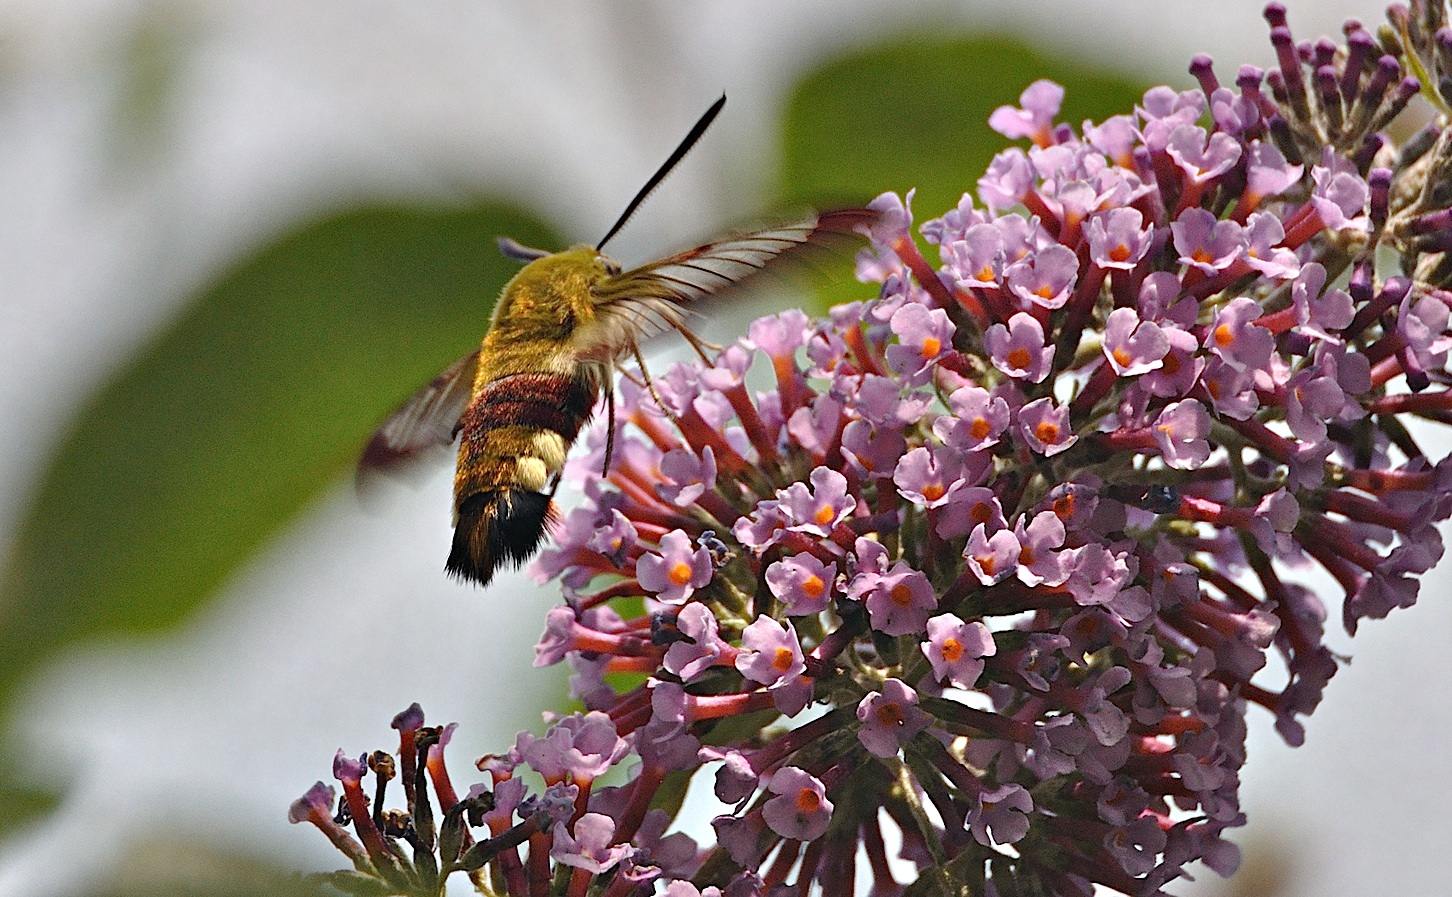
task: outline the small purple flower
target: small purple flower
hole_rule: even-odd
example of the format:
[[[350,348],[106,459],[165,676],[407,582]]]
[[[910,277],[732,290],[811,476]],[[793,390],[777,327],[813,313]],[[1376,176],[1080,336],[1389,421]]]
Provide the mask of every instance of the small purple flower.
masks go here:
[[[933,719],[917,707],[918,697],[914,690],[896,678],[888,678],[884,683],[881,692],[870,692],[858,703],[856,717],[862,724],[857,733],[859,740],[870,753],[880,757],[892,757],[915,735],[929,726]]]
[[[1104,836],[1104,847],[1120,864],[1126,873],[1132,876],[1142,876],[1151,871],[1157,864],[1157,858],[1165,848],[1168,838],[1152,816],[1143,816],[1128,824],[1115,827]]]
[[[1010,139],[1028,137],[1041,144],[1048,143],[1053,120],[1060,110],[1064,95],[1064,87],[1047,80],[1038,80],[1029,85],[1020,95],[1020,108],[1000,105],[989,117],[989,127]]]
[[[672,530],[660,538],[660,554],[647,553],[637,561],[637,577],[642,587],[664,602],[674,604],[684,603],[697,590],[708,584],[713,577],[713,565],[709,550],[703,547],[694,547],[689,535],[680,530]]]
[[[931,366],[945,351],[951,349],[954,327],[942,309],[929,309],[925,306],[914,303],[905,305],[892,315],[890,326],[893,332],[898,336],[899,342],[886,348],[886,356],[889,366],[904,377],[907,383],[925,382],[931,375]]]
[[[1333,332],[1342,330],[1350,324],[1354,316],[1354,304],[1349,294],[1339,289],[1322,290],[1326,280],[1326,270],[1320,263],[1312,262],[1302,268],[1292,284],[1292,299],[1299,328],[1302,332],[1338,345],[1342,340]]]
[[[771,617],[762,615],[744,629],[742,636],[742,650],[736,657],[735,666],[747,678],[771,688],[793,681],[805,671],[803,652],[795,630],[790,621],[784,626]]]
[[[1274,556],[1284,556],[1291,550],[1291,537],[1300,519],[1300,505],[1296,499],[1285,487],[1269,493],[1257,503],[1250,528],[1263,550]]]
[[[766,570],[766,581],[771,591],[784,605],[788,614],[794,616],[803,616],[821,613],[830,605],[836,574],[836,564],[828,564],[807,553],[800,553],[772,563]]]
[[[1028,792],[1020,785],[1009,783],[979,795],[976,807],[970,818],[970,829],[975,840],[986,847],[996,844],[1011,844],[1021,839],[1028,831],[1029,823],[1027,814],[1033,810],[1034,804]]]
[[[1206,336],[1204,345],[1228,364],[1242,370],[1264,370],[1276,345],[1269,331],[1253,324],[1261,315],[1261,308],[1255,300],[1243,295],[1232,300],[1220,310]]]
[[[1133,308],[1117,308],[1110,313],[1107,319],[1103,344],[1103,352],[1116,373],[1125,377],[1140,375],[1163,366],[1163,360],[1170,348],[1169,340],[1154,321],[1142,321]]]
[[[976,486],[960,489],[954,495],[954,500],[940,510],[937,531],[940,537],[949,539],[968,535],[977,525],[984,525],[990,533],[1006,527],[1007,523],[996,493],[991,488]]]
[[[981,387],[966,386],[954,391],[947,400],[953,415],[942,415],[934,422],[933,431],[946,445],[962,453],[974,452],[990,448],[998,442],[1000,436],[1009,425],[1011,417],[1007,402],[1000,396],[996,396]]]
[[[571,827],[562,822],[555,824],[550,855],[557,862],[598,874],[612,868],[635,849],[628,844],[613,844],[617,822],[608,816],[597,813],[584,813]]]
[[[704,603],[692,602],[684,606],[677,615],[677,629],[688,639],[672,643],[668,649],[663,664],[668,671],[677,675],[684,681],[689,682],[713,665],[726,654],[730,646],[719,637],[719,623],[714,613]]]
[[[1009,208],[1020,202],[1034,186],[1035,176],[1026,154],[1016,147],[1000,153],[991,161],[985,173],[977,182],[980,198],[988,208],[995,211]]]
[[[336,793],[333,787],[318,780],[306,793],[291,804],[288,813],[288,821],[294,824],[307,821],[314,821],[325,818],[331,820]]]
[[[1240,158],[1242,150],[1240,144],[1229,134],[1219,132],[1208,136],[1203,129],[1193,125],[1184,124],[1176,127],[1169,134],[1165,151],[1185,173],[1191,183],[1203,184],[1229,171]]]
[[[1020,547],[1015,571],[1020,581],[1031,587],[1040,585],[1055,586],[1063,584],[1071,574],[1073,557],[1071,552],[1059,550],[1065,542],[1066,531],[1063,523],[1054,511],[1044,511],[1035,515],[1025,527],[1022,517],[1014,528],[1014,534]]]
[[[777,796],[769,799],[763,807],[762,817],[768,826],[781,837],[801,841],[810,841],[820,837],[826,832],[833,810],[833,804],[826,796],[825,787],[821,781],[803,770],[793,766],[783,766],[771,778],[767,789]]]
[[[960,455],[942,446],[925,447],[912,449],[900,459],[892,477],[900,495],[918,505],[928,508],[937,508],[951,501],[958,487],[964,484],[964,465]]]
[[[518,733],[514,749],[520,758],[549,782],[586,782],[598,777],[625,756],[631,745],[620,737],[607,714],[595,711],[583,715],[575,714],[561,719],[547,731],[544,737],[536,737],[527,732]]]
[[[1326,228],[1338,231],[1366,232],[1370,220],[1365,212],[1369,194],[1368,186],[1351,165],[1330,154],[1331,148],[1327,147],[1329,165],[1317,166],[1312,168],[1313,188],[1311,200]]]
[[[1296,277],[1300,270],[1300,260],[1293,251],[1278,246],[1286,238],[1281,222],[1275,215],[1265,212],[1255,212],[1249,216],[1244,234],[1246,238],[1245,261],[1255,270],[1272,279],[1283,280]]]
[[[1303,165],[1289,165],[1280,151],[1273,143],[1253,141],[1248,152],[1246,169],[1247,187],[1251,198],[1257,199],[1282,193],[1300,181],[1304,169]]]
[[[1195,206],[1185,210],[1171,225],[1174,245],[1180,262],[1212,275],[1228,267],[1242,255],[1246,247],[1246,238],[1242,226],[1231,220],[1220,221],[1209,211]]]
[[[1021,299],[1030,307],[1057,309],[1065,305],[1072,294],[1078,278],[1078,259],[1073,251],[1059,244],[1054,244],[1037,251],[1008,266],[1004,273],[1004,281],[1010,291]],[[1010,319],[1010,329],[1014,325]]]
[[[1000,279],[1006,262],[1004,240],[1000,229],[990,224],[978,224],[968,229],[962,238],[942,247],[942,256],[956,274],[959,286],[963,288],[990,286],[996,284]]]
[[[979,524],[971,531],[964,553],[970,569],[983,585],[992,585],[1013,574],[1021,548],[1012,530],[1001,529],[989,536],[983,524]]]
[[[847,480],[842,474],[824,467],[817,467],[810,474],[811,489],[805,484],[797,482],[776,494],[787,519],[787,530],[818,536],[828,536],[836,526],[846,520],[856,508],[856,498],[849,493]]]
[[[699,457],[687,449],[672,449],[661,458],[659,469],[664,481],[656,486],[659,495],[679,507],[687,507],[694,503],[707,491],[715,488],[717,469],[714,454],[711,446],[706,446]]]
[[[1153,426],[1153,434],[1166,464],[1175,469],[1193,469],[1202,466],[1208,458],[1211,450],[1206,437],[1210,431],[1210,417],[1199,401],[1190,399],[1168,405],[1158,415]]]
[[[638,535],[632,521],[617,509],[612,508],[609,513],[608,520],[604,525],[597,525],[586,543],[589,548],[599,552],[618,567],[623,566],[632,548],[637,544]]]
[[[929,580],[923,573],[899,561],[885,574],[858,574],[872,577],[870,590],[866,592],[865,602],[873,629],[894,636],[911,634],[922,631],[929,614],[937,607],[937,597]]]
[[[747,345],[757,348],[771,356],[789,358],[796,350],[805,344],[812,331],[812,320],[800,309],[790,309],[777,315],[769,315],[756,319],[748,326]],[[910,226],[911,217],[904,207],[903,213],[907,216],[907,222]]]
[[[1137,134],[1133,118],[1128,115],[1117,115],[1107,118],[1098,126],[1086,121],[1083,128],[1084,140],[1119,166],[1129,168],[1133,163],[1132,152],[1137,141]]]
[[[1020,311],[1012,316],[1007,325],[995,324],[989,327],[984,336],[984,345],[994,366],[1010,377],[1036,383],[1042,381],[1050,372],[1054,356],[1054,346],[1046,346],[1042,325],[1031,315]]]
[[[932,666],[934,679],[964,689],[973,688],[985,664],[982,658],[996,654],[997,646],[987,627],[980,621],[966,622],[952,613],[931,618],[927,623],[928,639],[919,645]]]
[[[1131,270],[1137,266],[1149,250],[1154,232],[1154,224],[1145,227],[1142,214],[1135,208],[1115,208],[1091,215],[1086,229],[1089,241],[1090,260],[1100,268]]]
[[[1070,407],[1056,405],[1051,398],[1045,397],[1024,405],[1018,415],[1018,429],[1030,448],[1036,453],[1051,457],[1071,447],[1078,439],[1070,424]]]

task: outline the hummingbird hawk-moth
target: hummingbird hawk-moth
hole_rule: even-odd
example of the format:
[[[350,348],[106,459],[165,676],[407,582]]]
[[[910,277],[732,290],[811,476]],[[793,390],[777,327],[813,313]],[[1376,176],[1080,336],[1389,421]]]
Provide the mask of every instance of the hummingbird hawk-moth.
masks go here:
[[[867,209],[849,209],[811,215],[779,226],[729,236],[627,271],[601,251],[646,197],[692,147],[724,106],[724,94],[700,119],[668,159],[637,194],[605,237],[596,246],[578,245],[554,254],[501,240],[502,252],[527,264],[504,286],[479,349],[451,365],[390,415],[372,437],[360,461],[360,472],[394,467],[423,452],[459,440],[454,488],[455,534],[445,569],[463,579],[486,585],[503,563],[518,566],[535,554],[556,514],[552,500],[568,451],[591,416],[603,388],[610,403],[613,369],[626,357],[640,358],[639,342],[653,333],[674,328],[700,350],[703,345],[684,323],[685,306],[737,284],[796,249],[833,234],[849,234],[874,217]]]

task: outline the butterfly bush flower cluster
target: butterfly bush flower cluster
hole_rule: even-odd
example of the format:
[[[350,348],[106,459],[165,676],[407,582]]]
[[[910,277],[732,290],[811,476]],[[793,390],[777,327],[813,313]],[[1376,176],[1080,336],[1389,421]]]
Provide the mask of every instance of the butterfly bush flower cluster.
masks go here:
[[[1279,65],[1242,68],[1226,83],[1205,57],[1191,64],[1198,90],[1150,89],[1134,112],[1076,128],[1058,119],[1062,88],[1039,81],[989,123],[1014,141],[955,208],[914,230],[908,197],[884,194],[857,274],[879,292],[816,321],[797,311],[762,319],[709,363],[681,364],[647,382],[622,382],[614,430],[573,466],[586,500],[565,516],[535,573],[562,581],[567,601],[549,613],[537,663],[569,662],[581,710],[477,764],[487,780],[459,795],[443,762],[451,729],[426,728],[416,707],[400,715],[398,753],[337,758],[342,804],[321,783],[294,806],[354,861],[340,882],[431,894],[451,871],[469,874],[486,893],[517,895],[1000,894],[1158,894],[1194,860],[1227,875],[1239,860],[1224,831],[1245,821],[1237,799],[1249,704],[1264,707],[1293,746],[1339,663],[1323,640],[1331,613],[1347,631],[1416,601],[1419,581],[1444,550],[1435,524],[1452,514],[1452,467],[1426,454],[1407,419],[1452,420],[1447,363],[1452,251],[1452,36],[1439,3],[1396,7],[1376,34],[1350,21],[1342,41],[1296,42],[1279,4],[1266,9]],[[709,844],[669,829],[687,783],[720,802]],[[1419,92],[1438,115],[1399,147],[1384,136],[1386,126]],[[385,811],[384,790],[400,777],[408,810]]]

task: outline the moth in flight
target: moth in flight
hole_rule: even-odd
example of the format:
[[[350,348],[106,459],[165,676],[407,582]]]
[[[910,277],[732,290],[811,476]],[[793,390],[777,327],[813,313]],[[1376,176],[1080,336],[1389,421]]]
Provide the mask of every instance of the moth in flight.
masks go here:
[[[548,253],[501,239],[501,251],[526,264],[503,288],[479,349],[448,367],[390,415],[372,437],[359,462],[360,474],[397,467],[427,450],[459,441],[454,488],[454,538],[445,569],[457,577],[486,585],[503,563],[518,566],[535,554],[557,513],[552,501],[568,451],[591,416],[603,388],[611,410],[613,369],[626,357],[640,358],[640,341],[657,332],[673,328],[700,350],[703,345],[684,323],[685,306],[737,284],[796,249],[834,234],[849,234],[875,217],[868,209],[849,209],[817,214],[775,227],[730,236],[627,271],[601,251],[646,197],[695,144],[724,106],[724,94],[700,119],[599,243]]]

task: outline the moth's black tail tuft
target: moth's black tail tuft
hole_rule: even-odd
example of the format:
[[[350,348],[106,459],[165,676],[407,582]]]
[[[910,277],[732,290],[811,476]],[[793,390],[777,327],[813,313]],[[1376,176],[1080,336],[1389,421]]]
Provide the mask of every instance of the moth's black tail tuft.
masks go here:
[[[498,568],[507,563],[516,568],[538,551],[548,525],[554,522],[557,515],[550,496],[527,490],[501,490],[472,494],[460,506],[451,552],[445,570],[458,578],[487,585]]]

